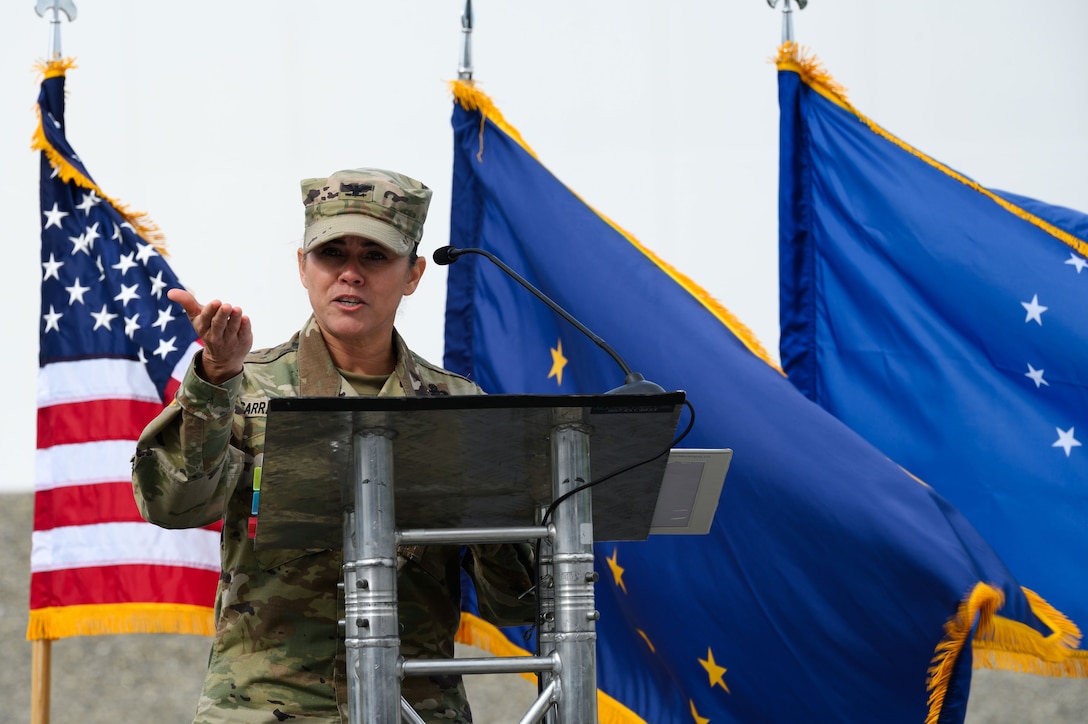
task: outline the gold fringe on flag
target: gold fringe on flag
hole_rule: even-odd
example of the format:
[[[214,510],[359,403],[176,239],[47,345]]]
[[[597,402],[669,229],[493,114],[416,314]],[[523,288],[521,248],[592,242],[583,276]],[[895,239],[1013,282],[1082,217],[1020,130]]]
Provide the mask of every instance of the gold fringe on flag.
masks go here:
[[[78,605],[32,609],[27,631],[27,640],[53,640],[75,636],[142,633],[170,633],[214,636],[213,608],[182,604],[126,603],[122,604]]]
[[[940,714],[957,658],[963,650],[977,617],[977,627],[972,641],[973,667],[1056,676],[1088,678],[1088,652],[1077,650],[1082,636],[1076,625],[1033,591],[1022,589],[1034,615],[1053,631],[1046,637],[1029,626],[997,615],[1004,603],[1003,593],[992,585],[978,583],[945,626],[945,636],[937,646],[927,682],[930,708],[926,724],[935,724]],[[1030,223],[1066,244],[1082,255],[1088,256],[1088,244],[1011,203],[921,152],[885,130],[856,110],[846,97],[846,89],[834,80],[817,58],[795,43],[787,42],[780,47],[774,60],[779,70],[796,72],[810,88],[854,115],[874,133],[990,199],[1006,210]]]
[[[957,613],[945,624],[945,637],[938,645],[927,683],[929,710],[925,724],[936,724],[942,710],[956,662],[966,643],[974,622],[978,618],[978,630],[992,630],[994,613],[1003,605],[1004,597],[1000,590],[987,584],[978,583],[959,607]]]
[[[770,357],[753,332],[719,302],[687,276],[681,273],[644,246],[610,219],[598,211],[575,193],[576,197],[684,289],[699,301],[705,308],[721,322],[754,354],[782,375],[782,370]],[[534,152],[522,138],[519,132],[505,120],[490,98],[471,83],[460,79],[449,84],[455,99],[466,111],[479,111],[481,115],[480,148],[476,161],[483,163],[483,123],[488,120],[514,140],[535,159],[539,160]]]
[[[61,179],[66,182],[75,182],[78,186],[92,191],[101,199],[111,204],[126,221],[132,225],[138,234],[164,256],[168,256],[165,246],[165,236],[146,212],[133,212],[124,204],[104,193],[101,188],[74,166],[49,143],[43,129],[40,107],[36,107],[38,123],[32,137],[31,150],[44,152]],[[38,63],[34,66],[43,80],[58,77],[64,77],[68,69],[76,67],[74,58],[66,58],[57,60]]]
[[[460,626],[456,636],[456,642],[484,650],[501,657],[528,656],[528,652],[514,644],[495,626],[472,614],[462,613]],[[598,689],[597,696],[599,724],[647,724],[643,719],[613,698]],[[523,678],[535,684],[538,676],[530,672],[520,674]]]
[[[992,631],[979,631],[973,642],[974,668],[993,669],[1057,677],[1088,678],[1088,652],[1077,649],[1081,639],[1081,632],[1071,620],[1030,589],[1022,588],[1034,615],[1052,630],[1051,635],[1043,637],[1033,629],[1019,622],[995,616]]]
[[[930,693],[926,724],[937,724],[957,659],[962,652],[972,628],[976,627],[972,643],[973,667],[1056,676],[1088,678],[1088,659],[1083,651],[1075,650],[1081,639],[1081,633],[1075,624],[1030,589],[1021,588],[1033,614],[1052,630],[1046,637],[1025,624],[995,615],[1004,606],[1004,593],[995,586],[979,582],[960,605],[956,614],[945,624],[945,637],[938,645],[930,668],[927,689]]]
[[[512,642],[494,625],[472,614],[462,612],[460,623],[455,640],[460,643],[487,651],[496,656],[504,657],[525,656],[530,655],[527,651]],[[536,675],[530,672],[520,673],[521,677],[536,684],[537,679]]]
[[[788,42],[780,46],[775,62],[779,70],[797,72],[806,84],[821,95],[853,114],[873,132],[952,178],[985,196],[1007,211],[1044,231],[1067,245],[1082,256],[1088,257],[1088,241],[1082,240],[1036,216],[932,158],[885,130],[855,109],[847,99],[845,88],[838,84],[824,68],[819,60],[795,43]]]

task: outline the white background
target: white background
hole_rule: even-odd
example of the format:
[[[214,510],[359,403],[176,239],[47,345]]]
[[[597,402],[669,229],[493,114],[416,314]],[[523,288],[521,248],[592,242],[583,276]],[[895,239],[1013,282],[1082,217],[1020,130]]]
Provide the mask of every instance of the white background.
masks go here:
[[[158,2],[76,0],[79,16],[62,27],[63,51],[79,63],[68,75],[67,137],[105,193],[151,216],[166,234],[172,267],[202,301],[216,296],[241,305],[254,319],[257,347],[281,342],[304,321],[309,308],[297,279],[294,253],[302,228],[298,180],[364,164],[392,168],[417,177],[436,190],[423,244],[427,253],[447,242],[452,161],[451,100],[444,82],[457,77],[462,0]],[[473,54],[476,81],[550,169],[578,194],[733,311],[777,358],[777,87],[772,57],[780,40],[781,14],[761,0],[553,0],[546,2],[476,0]],[[986,185],[1088,211],[1088,98],[1082,53],[1088,6],[1011,0],[814,1],[794,16],[796,39],[823,61],[860,111],[913,145]],[[0,357],[5,386],[0,424],[0,491],[30,490],[33,485],[40,277],[38,155],[29,150],[39,84],[32,66],[49,51],[50,24],[34,14],[34,0],[5,0],[0,6],[0,162],[4,254],[2,298],[7,348]],[[431,264],[420,291],[402,306],[398,326],[415,350],[441,363],[445,271]]]

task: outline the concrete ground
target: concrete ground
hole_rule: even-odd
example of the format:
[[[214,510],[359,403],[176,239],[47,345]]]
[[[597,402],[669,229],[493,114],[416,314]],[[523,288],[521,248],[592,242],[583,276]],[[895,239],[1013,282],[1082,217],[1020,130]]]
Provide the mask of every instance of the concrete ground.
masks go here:
[[[52,644],[52,723],[111,724],[121,721],[167,724],[190,722],[206,666],[209,640],[203,637],[172,635],[124,635],[65,639]],[[0,652],[4,652],[0,675],[0,720],[6,724],[24,724],[30,721],[31,644],[26,639],[32,506],[31,494],[0,495],[0,608]],[[1088,722],[1088,681],[1049,678],[1001,672],[975,671],[967,718],[968,724],[1070,724]],[[504,724],[518,721],[535,695],[535,686],[516,675],[484,675],[466,677],[477,724]],[[479,656],[484,653],[461,647],[458,655]]]

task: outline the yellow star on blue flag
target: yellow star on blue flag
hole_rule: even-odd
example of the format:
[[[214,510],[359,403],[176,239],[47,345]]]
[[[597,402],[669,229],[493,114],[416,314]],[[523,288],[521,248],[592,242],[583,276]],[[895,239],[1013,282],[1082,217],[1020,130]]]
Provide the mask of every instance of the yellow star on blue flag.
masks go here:
[[[551,348],[552,366],[548,375],[548,379],[555,377],[557,380],[557,385],[561,387],[562,381],[563,371],[568,362],[567,358],[563,355],[562,340],[557,340],[557,347]]]
[[[694,448],[733,448],[735,455],[710,532],[705,536],[654,535],[641,542],[597,542],[594,552],[604,583],[595,586],[597,685],[613,709],[601,721],[696,722],[797,721],[878,721],[889,724],[960,720],[971,676],[971,635],[1008,635],[1063,666],[1076,628],[1031,602],[996,554],[953,506],[796,389],[736,319],[692,282],[591,208],[546,168],[476,86],[455,83],[452,245],[484,249],[502,259],[588,327],[604,335],[633,367],[668,390],[684,390],[698,417],[684,444]],[[567,331],[566,322],[491,264],[464,264],[449,267],[444,366],[474,379],[490,394],[556,394],[555,381],[540,378],[541,350]],[[618,386],[617,364],[590,339],[571,333],[554,352],[555,378],[563,370],[562,394],[601,394]],[[720,646],[716,656],[730,663],[729,696],[714,690],[721,665],[706,655],[711,685],[691,662],[706,652],[708,640]],[[1057,462],[1078,461],[1085,449],[1071,447],[1071,457],[1052,447],[1054,426],[1069,429],[1079,421],[1059,419],[1050,426],[1039,446]],[[1040,303],[1056,308],[1040,287],[1010,301],[1023,325],[1023,302],[1038,290]],[[1055,361],[1047,357],[1048,391],[1056,388]],[[506,630],[508,641],[523,646],[523,631]],[[793,73],[783,73],[786,87],[799,82]],[[723,600],[729,600],[729,615],[718,615]]]

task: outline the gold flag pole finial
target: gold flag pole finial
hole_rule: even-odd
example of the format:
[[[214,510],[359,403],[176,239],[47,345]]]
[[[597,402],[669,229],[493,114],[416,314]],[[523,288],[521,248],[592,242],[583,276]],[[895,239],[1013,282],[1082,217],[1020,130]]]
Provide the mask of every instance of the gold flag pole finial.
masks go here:
[[[471,46],[471,38],[473,26],[473,22],[472,5],[471,0],[465,0],[464,10],[461,16],[461,25],[462,35],[461,54],[458,72],[458,79],[466,81],[472,81],[473,72]]]
[[[791,7],[791,0],[784,0],[782,22],[782,36],[781,40],[782,44],[794,42],[794,38],[792,18],[793,11]],[[796,0],[799,10],[803,10],[807,5],[808,0]],[[779,0],[767,0],[768,5],[773,9],[777,6]]]
[[[51,44],[48,60],[53,61],[58,60],[62,57],[60,29],[60,12],[64,13],[70,23],[77,18],[77,10],[73,0],[37,0],[35,9],[39,17],[44,17],[47,10],[52,10],[52,18],[50,22],[52,27]]]

